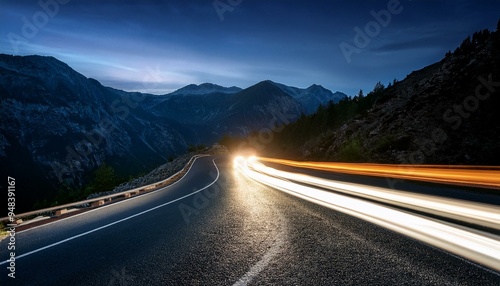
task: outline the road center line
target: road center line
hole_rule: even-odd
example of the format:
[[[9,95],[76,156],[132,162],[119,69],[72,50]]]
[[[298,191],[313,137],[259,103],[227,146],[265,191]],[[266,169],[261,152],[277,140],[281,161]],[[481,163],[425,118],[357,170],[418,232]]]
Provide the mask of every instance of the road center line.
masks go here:
[[[141,212],[119,220],[105,225],[89,231],[79,234],[49,245],[40,248],[18,256],[16,256],[16,260],[21,258],[41,251],[64,243],[72,240],[98,231],[128,220],[152,211],[165,206],[181,200],[188,197],[200,192],[208,188],[214,184],[219,178],[220,173],[218,168],[215,162],[214,158],[212,161],[217,171],[217,175],[213,182],[206,186],[198,190],[171,201],[146,210]],[[0,263],[0,265],[7,264],[8,260]]]
[[[266,268],[275,256],[281,252],[286,242],[287,234],[286,226],[282,226],[282,228],[275,239],[275,243],[272,246],[260,260],[250,268],[246,274],[241,277],[238,281],[233,284],[233,286],[241,286],[248,285],[260,272]]]
[[[253,265],[240,279],[233,284],[233,286],[245,286],[249,284],[257,275],[267,267],[274,257],[284,250],[283,249],[287,241],[288,231],[287,222],[282,213],[278,211],[277,212],[278,221],[282,222],[279,233],[275,236],[275,241],[271,247],[258,262]],[[269,186],[263,185],[267,188]]]

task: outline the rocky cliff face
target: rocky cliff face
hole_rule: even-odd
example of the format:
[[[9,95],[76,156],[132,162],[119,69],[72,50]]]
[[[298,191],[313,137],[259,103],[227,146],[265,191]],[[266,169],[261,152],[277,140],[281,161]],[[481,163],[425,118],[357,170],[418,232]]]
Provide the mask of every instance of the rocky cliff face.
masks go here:
[[[474,34],[474,36],[465,40],[462,45],[439,62],[409,74],[404,80],[384,89],[371,110],[365,115],[359,116],[338,129],[325,132],[320,136],[309,140],[300,150],[302,159],[315,159],[326,158],[330,160],[341,160],[341,151],[348,149],[357,153],[357,161],[365,161],[391,163],[432,163],[455,164],[483,164],[500,165],[500,31],[490,32],[486,30]]]
[[[94,80],[86,78],[55,58],[34,56],[20,57],[0,55],[0,86],[1,102],[0,111],[2,115],[0,143],[0,159],[5,172],[22,178],[26,187],[24,200],[32,202],[41,197],[37,189],[56,189],[59,184],[82,185],[87,173],[106,161],[112,161],[114,167],[123,174],[130,174],[145,168],[152,168],[165,160],[171,154],[180,153],[185,150],[186,143],[191,135],[187,129],[183,129],[177,122],[151,115],[141,108],[140,103],[145,95],[131,94],[117,95]]]

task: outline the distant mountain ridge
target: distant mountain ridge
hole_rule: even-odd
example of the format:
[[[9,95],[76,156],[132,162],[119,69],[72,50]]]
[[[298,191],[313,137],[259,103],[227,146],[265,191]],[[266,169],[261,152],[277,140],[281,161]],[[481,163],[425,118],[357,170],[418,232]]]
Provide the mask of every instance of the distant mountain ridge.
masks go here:
[[[225,87],[218,85],[210,83],[204,83],[199,85],[193,84],[188,85],[173,92],[168,95],[202,95],[214,93],[235,93],[242,90],[241,88],[235,86],[229,87]]]
[[[185,153],[189,144],[213,144],[225,134],[242,135],[267,127],[279,117],[281,124],[295,120],[302,112],[309,112],[300,101],[281,89],[274,83],[265,81],[248,88],[224,87],[213,84],[189,85],[170,94],[161,96],[119,90],[101,85],[97,80],[87,78],[64,63],[52,57],[36,56],[15,56],[0,54],[0,111],[2,115],[0,126],[0,160],[3,176],[14,175],[27,184],[19,208],[28,208],[37,200],[53,197],[62,186],[82,186],[94,169],[106,162],[118,171],[120,175],[127,176],[152,169],[174,156]]]
[[[305,110],[304,114],[309,114],[315,112],[318,106],[328,104],[331,100],[333,103],[337,103],[341,100],[348,97],[347,95],[343,93],[338,91],[334,93],[327,89],[319,85],[314,84],[307,88],[303,89],[269,81],[271,83],[277,86],[285,92],[289,94],[294,98],[299,101]]]
[[[159,116],[177,120],[191,126],[198,126],[198,137],[217,139],[225,135],[245,135],[254,130],[258,130],[266,126],[275,118],[287,118],[288,122],[296,119],[304,110],[303,106],[291,96],[266,80],[255,85],[235,93],[216,93],[200,94],[195,96],[178,94],[173,96],[171,94],[155,99],[155,104],[145,103],[151,106],[150,112]]]
[[[346,94],[338,91],[334,93],[320,85],[314,84],[307,88],[303,89],[278,83],[268,80],[262,81],[276,86],[299,102],[303,107],[303,111],[305,114],[309,114],[315,111],[321,105],[325,105],[329,102],[337,103],[341,100],[348,97]],[[199,85],[191,84],[166,95],[191,95],[224,94],[234,94],[244,89],[235,86],[231,87],[225,87],[210,83],[204,83]]]

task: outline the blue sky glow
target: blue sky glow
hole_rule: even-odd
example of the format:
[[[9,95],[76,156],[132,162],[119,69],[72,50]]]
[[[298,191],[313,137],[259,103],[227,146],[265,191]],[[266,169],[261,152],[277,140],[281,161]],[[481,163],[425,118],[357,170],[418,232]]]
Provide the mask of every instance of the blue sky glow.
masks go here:
[[[313,84],[319,84],[334,91],[342,91],[352,96],[360,89],[370,91],[378,80],[385,84],[396,78],[400,80],[413,71],[440,60],[448,50],[454,50],[465,37],[481,29],[494,29],[500,17],[500,1],[471,1],[455,0],[421,1],[417,0],[337,1],[259,1],[241,0],[155,1],[43,0],[39,0],[0,1],[0,53],[20,55],[38,54],[54,56],[84,75],[99,80],[102,84],[125,90],[134,90],[163,94],[193,83],[197,84],[209,82],[225,86],[238,86],[244,88],[266,79],[298,87],[307,87]],[[339,46],[344,42],[354,46],[355,26],[363,30],[368,22],[375,21],[370,11],[386,10],[391,1],[402,7],[401,13],[392,15],[388,25],[380,30],[360,52],[351,55],[351,62],[347,61]],[[226,5],[227,10],[221,15],[213,3]]]

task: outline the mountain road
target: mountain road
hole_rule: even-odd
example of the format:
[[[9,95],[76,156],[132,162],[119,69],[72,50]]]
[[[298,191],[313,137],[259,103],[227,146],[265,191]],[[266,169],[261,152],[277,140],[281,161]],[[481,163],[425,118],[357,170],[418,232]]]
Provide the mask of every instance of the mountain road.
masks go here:
[[[174,184],[155,191],[15,233],[15,278],[9,277],[9,238],[0,241],[1,257],[0,285],[290,285],[389,285],[500,285],[500,273],[494,268],[419,239],[354,215],[281,190],[245,174],[240,163],[227,156],[214,157],[209,156],[197,159],[183,178]],[[498,243],[498,233],[489,227],[487,237]],[[499,206],[498,196],[488,200],[492,206]],[[412,216],[411,210],[390,209]],[[362,176],[344,175],[350,178],[359,178],[358,183],[364,183]],[[310,183],[300,182],[303,187],[314,188]],[[383,208],[386,203],[369,202]],[[309,176],[319,171],[307,170]],[[414,188],[430,188],[416,184]],[[335,194],[353,199],[350,195]],[[419,210],[418,217],[426,216]]]

